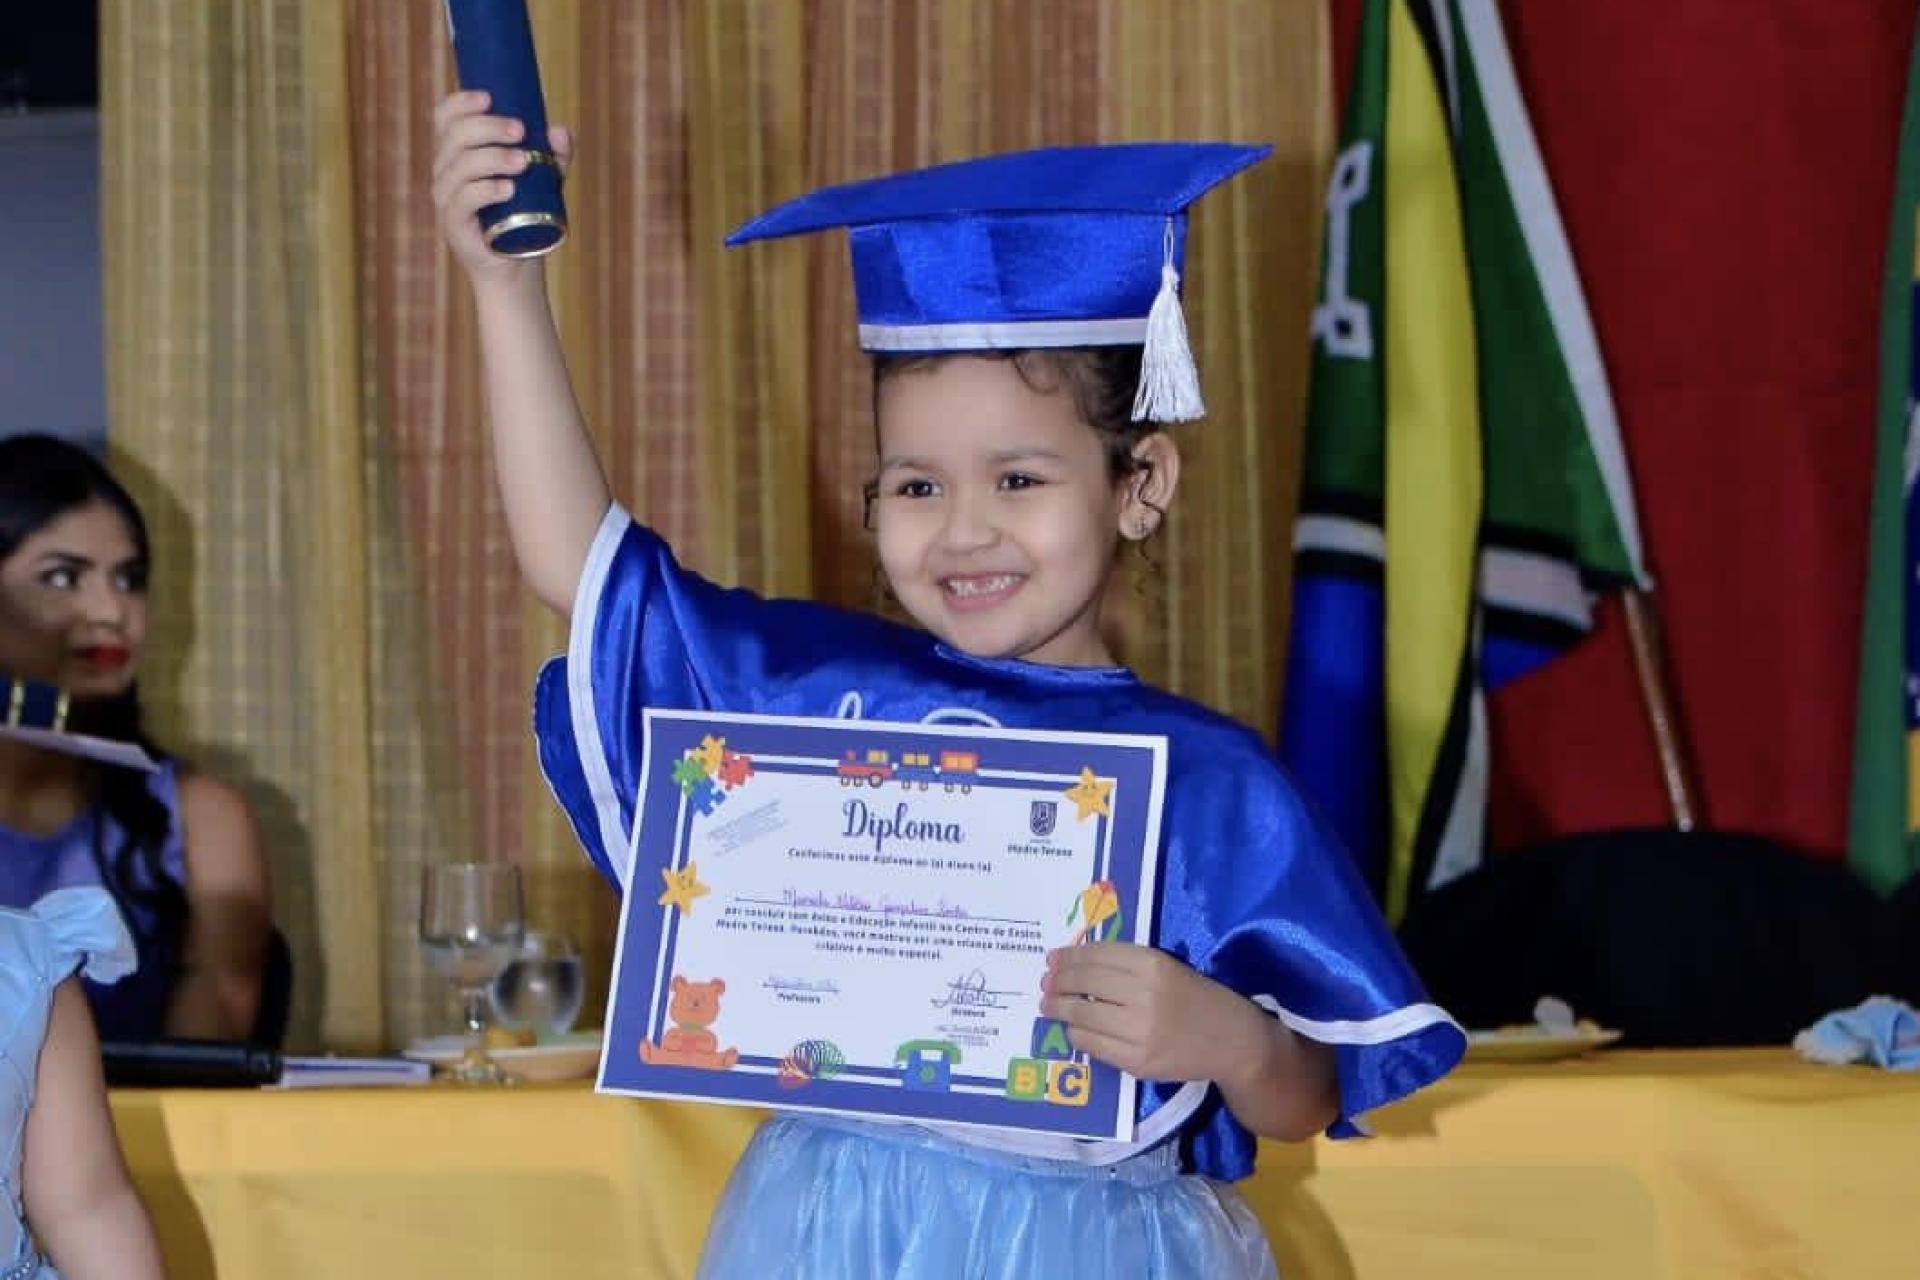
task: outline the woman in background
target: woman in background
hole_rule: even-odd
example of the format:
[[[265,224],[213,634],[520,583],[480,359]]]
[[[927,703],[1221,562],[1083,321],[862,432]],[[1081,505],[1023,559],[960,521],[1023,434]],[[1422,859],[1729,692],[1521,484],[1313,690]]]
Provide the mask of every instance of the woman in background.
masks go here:
[[[249,1039],[258,1013],[271,916],[266,866],[256,819],[240,791],[155,749],[143,731],[136,676],[147,628],[150,549],[144,518],[126,490],[85,450],[49,436],[22,436],[0,441],[0,672],[59,685],[72,697],[72,725],[95,734],[137,742],[162,763],[151,775],[0,738],[0,906],[26,908],[54,889],[96,884],[109,890],[132,931],[138,955],[137,973],[114,986],[84,984],[102,1040],[140,1041],[168,1037],[226,1040]]]

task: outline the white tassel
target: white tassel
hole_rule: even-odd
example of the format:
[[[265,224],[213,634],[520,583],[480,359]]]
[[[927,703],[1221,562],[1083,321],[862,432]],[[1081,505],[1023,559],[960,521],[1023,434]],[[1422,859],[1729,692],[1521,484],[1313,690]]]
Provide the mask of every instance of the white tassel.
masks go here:
[[[1174,236],[1171,220],[1167,225],[1161,284],[1148,316],[1140,379],[1132,414],[1134,421],[1183,422],[1200,419],[1205,413],[1179,295],[1180,276],[1173,263]]]

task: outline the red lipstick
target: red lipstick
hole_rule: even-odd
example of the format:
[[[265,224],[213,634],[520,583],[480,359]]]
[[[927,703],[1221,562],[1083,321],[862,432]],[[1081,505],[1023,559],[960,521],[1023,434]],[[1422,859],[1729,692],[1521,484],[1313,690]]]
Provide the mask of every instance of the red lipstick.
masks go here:
[[[132,658],[131,650],[123,646],[99,645],[80,649],[75,652],[81,659],[98,670],[110,672],[122,669],[130,663]]]

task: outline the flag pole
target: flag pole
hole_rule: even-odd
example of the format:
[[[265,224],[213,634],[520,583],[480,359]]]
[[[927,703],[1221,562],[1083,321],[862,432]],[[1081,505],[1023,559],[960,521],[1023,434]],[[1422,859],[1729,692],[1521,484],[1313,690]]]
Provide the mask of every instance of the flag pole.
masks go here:
[[[1642,699],[1654,738],[1662,779],[1674,825],[1680,831],[1693,831],[1698,824],[1700,808],[1673,696],[1667,677],[1659,621],[1651,593],[1635,586],[1622,591],[1633,659]]]

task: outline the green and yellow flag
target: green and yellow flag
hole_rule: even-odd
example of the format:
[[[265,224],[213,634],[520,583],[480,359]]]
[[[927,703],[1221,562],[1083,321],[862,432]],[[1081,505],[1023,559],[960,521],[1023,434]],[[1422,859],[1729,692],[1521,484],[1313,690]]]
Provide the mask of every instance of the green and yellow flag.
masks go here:
[[[1920,501],[1916,501],[1916,469],[1920,467],[1920,265],[1916,235],[1920,214],[1920,43],[1915,42],[1896,173],[1895,198],[1882,311],[1881,369],[1853,781],[1849,847],[1850,866],[1883,894],[1895,890],[1920,868],[1920,639]]]
[[[1315,312],[1311,397],[1301,515],[1296,527],[1293,626],[1281,736],[1283,758],[1337,828],[1396,922],[1417,893],[1470,870],[1481,861],[1489,754],[1485,692],[1547,660],[1590,631],[1594,591],[1645,580],[1632,489],[1600,353],[1555,202],[1516,82],[1494,0],[1370,0],[1365,7],[1338,157],[1327,199],[1321,302]]]

